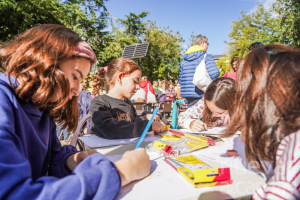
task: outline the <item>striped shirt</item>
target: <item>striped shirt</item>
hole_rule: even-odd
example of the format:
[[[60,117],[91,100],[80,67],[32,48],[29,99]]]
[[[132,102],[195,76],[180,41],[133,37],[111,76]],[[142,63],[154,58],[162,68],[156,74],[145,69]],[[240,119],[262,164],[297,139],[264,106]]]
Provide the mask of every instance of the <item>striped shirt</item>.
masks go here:
[[[274,171],[274,174],[268,183],[263,186],[256,191],[253,196],[253,199],[290,199],[288,200],[296,199],[300,199],[300,130],[291,134],[282,139],[278,147],[276,154],[276,167]]]

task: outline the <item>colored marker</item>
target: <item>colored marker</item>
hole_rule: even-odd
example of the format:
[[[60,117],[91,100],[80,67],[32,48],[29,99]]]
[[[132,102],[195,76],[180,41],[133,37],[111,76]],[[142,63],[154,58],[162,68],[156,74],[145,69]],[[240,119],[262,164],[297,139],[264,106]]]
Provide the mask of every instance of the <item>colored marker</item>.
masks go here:
[[[159,108],[157,107],[156,107],[152,115],[145,128],[135,148],[136,149],[140,147],[140,145],[142,142],[152,123],[157,112],[158,112]]]

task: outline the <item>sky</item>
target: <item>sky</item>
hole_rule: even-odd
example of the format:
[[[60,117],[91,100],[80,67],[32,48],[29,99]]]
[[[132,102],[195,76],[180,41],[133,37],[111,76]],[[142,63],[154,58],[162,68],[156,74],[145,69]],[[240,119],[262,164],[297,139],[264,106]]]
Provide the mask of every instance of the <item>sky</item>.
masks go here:
[[[274,0],[110,0],[105,3],[106,7],[115,18],[124,19],[126,14],[133,13],[138,14],[144,11],[150,11],[150,14],[145,18],[145,22],[149,19],[155,22],[162,27],[168,27],[172,30],[180,33],[181,36],[185,41],[183,45],[184,50],[190,46],[190,39],[193,31],[195,36],[200,34],[208,37],[209,47],[207,53],[215,55],[226,53],[226,45],[223,41],[228,40],[228,34],[231,30],[230,26],[232,21],[236,21],[241,16],[240,11],[244,10],[247,13],[255,12],[255,10],[257,3],[263,4],[265,8],[269,8]]]

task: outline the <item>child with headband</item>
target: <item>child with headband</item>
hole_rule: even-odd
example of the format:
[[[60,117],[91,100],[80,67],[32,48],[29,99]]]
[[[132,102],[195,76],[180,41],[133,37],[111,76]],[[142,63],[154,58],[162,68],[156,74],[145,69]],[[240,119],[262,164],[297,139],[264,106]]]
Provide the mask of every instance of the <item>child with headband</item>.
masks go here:
[[[96,61],[96,57],[90,46],[85,42],[73,31],[61,25],[45,24],[30,29],[11,41],[3,44],[0,48],[0,66],[4,72],[0,73],[0,170],[1,177],[0,182],[0,199],[113,199],[121,187],[132,181],[140,179],[148,175],[150,171],[150,163],[149,158],[144,149],[139,149],[125,153],[122,159],[114,163],[110,162],[107,158],[93,150],[78,152],[75,147],[68,145],[62,147],[56,135],[56,123],[71,132],[76,130],[78,122],[78,96],[80,92],[80,85],[88,74],[92,66]]]

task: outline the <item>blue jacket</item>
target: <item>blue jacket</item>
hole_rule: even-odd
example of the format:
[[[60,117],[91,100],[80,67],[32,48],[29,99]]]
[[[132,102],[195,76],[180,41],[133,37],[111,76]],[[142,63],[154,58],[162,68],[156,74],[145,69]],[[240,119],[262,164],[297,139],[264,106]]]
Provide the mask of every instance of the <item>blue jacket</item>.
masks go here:
[[[101,154],[93,154],[81,162],[73,171],[71,176],[65,166],[65,161],[71,155],[77,152],[75,147],[67,145],[62,147],[56,135],[56,126],[53,119],[45,113],[40,111],[31,104],[21,101],[15,94],[14,90],[10,85],[5,74],[0,72],[0,173],[0,199],[105,199],[113,199],[116,194],[121,188],[121,182],[119,174],[114,164],[109,161]],[[11,81],[16,88],[18,84],[13,77]]]
[[[193,83],[193,79],[196,68],[200,63],[203,60],[205,52],[200,50],[201,51],[196,51],[192,53],[183,55],[185,56],[181,64],[179,74],[179,82],[181,89],[180,97],[185,98],[192,97],[195,98],[199,98],[199,99],[203,97],[203,91],[196,87]],[[207,69],[209,75],[212,80],[218,77],[219,75],[219,71],[212,56],[208,54],[207,53],[205,60],[205,62]]]
[[[89,114],[89,111],[91,103],[93,99],[90,92],[84,90],[80,92],[79,99],[79,120],[81,120],[85,115]],[[87,122],[87,134],[91,133],[90,132],[91,126],[91,120],[90,118]]]

